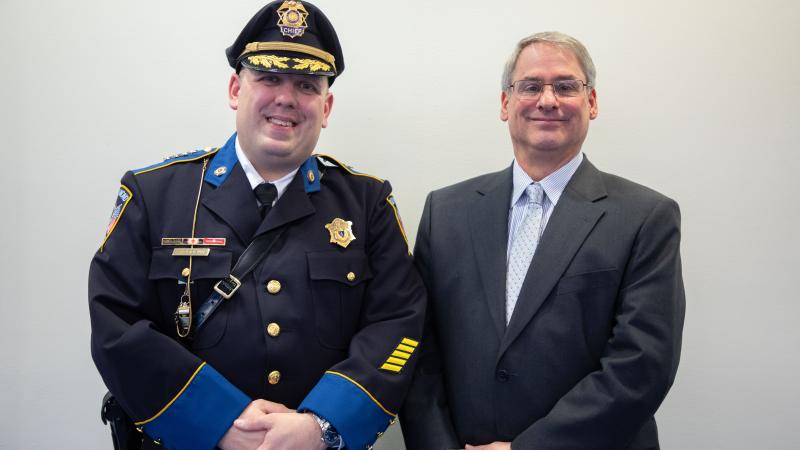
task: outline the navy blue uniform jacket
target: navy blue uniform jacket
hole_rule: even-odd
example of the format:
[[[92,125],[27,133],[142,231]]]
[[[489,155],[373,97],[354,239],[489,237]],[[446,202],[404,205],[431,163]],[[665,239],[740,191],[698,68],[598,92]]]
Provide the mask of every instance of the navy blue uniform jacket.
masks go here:
[[[212,449],[251,399],[262,398],[304,411],[309,410],[330,421],[351,449],[369,446],[392,422],[407,390],[422,330],[425,293],[413,263],[388,182],[355,172],[327,157],[310,157],[263,222],[259,216],[256,199],[235,154],[235,134],[222,149],[194,152],[124,175],[106,239],[91,263],[89,282],[92,355],[105,383],[143,431],[169,448]],[[255,236],[285,224],[286,230],[265,259],[243,281],[242,287],[218,309],[192,341],[179,339],[173,317],[184,289],[189,257],[172,255],[174,247],[162,245],[161,239],[190,237],[207,238],[226,238],[225,246],[211,246],[209,256],[193,256],[191,268],[192,304],[195,312]],[[332,243],[325,225],[337,218],[352,222],[354,240],[345,248]]]

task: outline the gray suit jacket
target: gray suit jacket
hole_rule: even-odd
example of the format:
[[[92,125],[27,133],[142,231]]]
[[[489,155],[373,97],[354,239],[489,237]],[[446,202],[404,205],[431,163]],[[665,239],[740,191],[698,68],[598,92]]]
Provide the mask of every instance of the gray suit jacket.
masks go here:
[[[678,365],[685,306],[679,249],[680,215],[676,202],[650,189],[598,170],[585,159],[564,191],[547,224],[525,280],[510,323],[505,325],[505,279],[508,217],[512,184],[512,169],[481,176],[429,194],[418,233],[415,258],[429,292],[427,324],[414,381],[400,416],[408,449],[435,450],[510,440],[514,449],[644,449],[659,448],[654,414],[673,382]]]

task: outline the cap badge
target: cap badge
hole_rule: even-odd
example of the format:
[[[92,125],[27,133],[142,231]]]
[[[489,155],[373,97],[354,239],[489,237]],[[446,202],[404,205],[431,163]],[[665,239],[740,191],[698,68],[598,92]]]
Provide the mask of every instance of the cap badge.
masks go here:
[[[346,221],[340,218],[335,218],[332,222],[325,225],[325,228],[330,232],[330,243],[334,243],[344,248],[345,248],[356,238],[353,233],[352,228],[352,221]]]
[[[301,2],[293,0],[288,0],[283,2],[277,11],[279,18],[277,23],[282,35],[293,38],[302,36],[307,26],[306,19],[308,14]]]

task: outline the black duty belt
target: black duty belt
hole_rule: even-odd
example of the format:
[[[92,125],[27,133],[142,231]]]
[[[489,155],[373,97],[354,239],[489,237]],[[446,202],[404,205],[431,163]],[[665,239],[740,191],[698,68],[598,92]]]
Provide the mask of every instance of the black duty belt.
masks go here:
[[[286,225],[273,229],[255,238],[242,253],[228,276],[218,281],[215,286],[212,293],[198,309],[195,316],[196,320],[193,332],[197,333],[223,301],[231,298],[242,285],[242,281],[267,254],[286,228]]]

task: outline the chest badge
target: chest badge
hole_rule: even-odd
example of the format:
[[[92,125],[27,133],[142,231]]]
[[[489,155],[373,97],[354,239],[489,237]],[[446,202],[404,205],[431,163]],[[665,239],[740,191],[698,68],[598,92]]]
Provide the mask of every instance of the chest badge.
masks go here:
[[[345,248],[356,238],[353,233],[352,228],[352,221],[346,221],[340,218],[335,218],[332,222],[325,225],[325,228],[330,232],[330,243],[334,243],[344,248]]]

